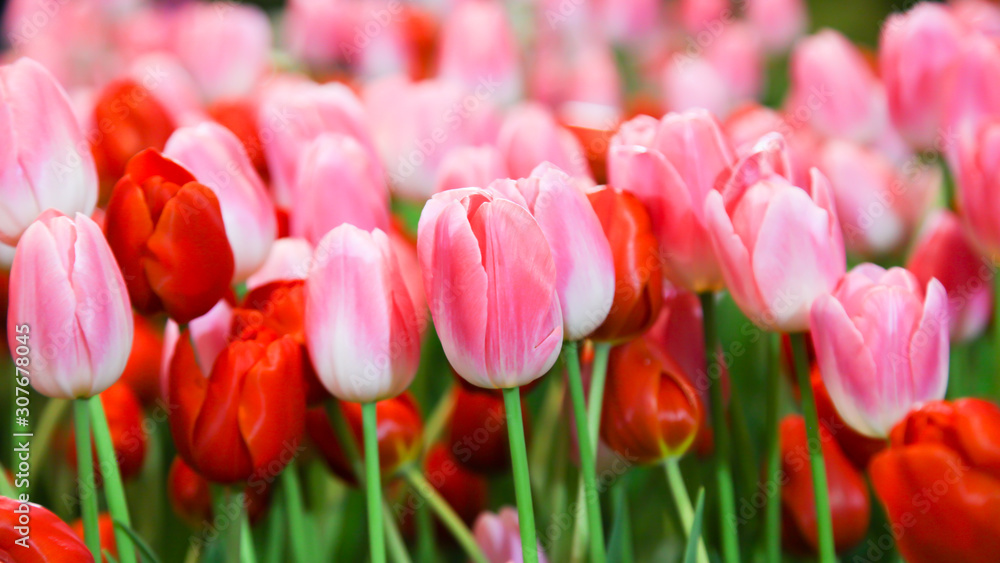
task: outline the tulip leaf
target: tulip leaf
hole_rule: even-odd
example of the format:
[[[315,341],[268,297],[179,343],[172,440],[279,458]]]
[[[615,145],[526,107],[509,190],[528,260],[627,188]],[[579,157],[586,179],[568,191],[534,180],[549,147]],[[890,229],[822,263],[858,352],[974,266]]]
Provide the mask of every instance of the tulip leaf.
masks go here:
[[[148,544],[129,526],[117,520],[114,520],[114,525],[121,530],[128,534],[141,553],[142,557],[142,560],[151,563],[160,563],[158,558]]]
[[[694,517],[688,536],[687,544],[685,550],[684,563],[695,563],[697,558],[698,545],[701,534],[704,509],[704,488],[700,488],[698,493]]]
[[[109,563],[118,563],[117,559],[112,556],[107,549],[102,550],[102,551],[104,559]]]

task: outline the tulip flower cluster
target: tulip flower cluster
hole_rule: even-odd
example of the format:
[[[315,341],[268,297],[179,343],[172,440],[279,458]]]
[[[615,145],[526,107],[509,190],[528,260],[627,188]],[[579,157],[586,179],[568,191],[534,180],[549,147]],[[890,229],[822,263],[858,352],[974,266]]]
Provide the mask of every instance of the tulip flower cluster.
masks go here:
[[[882,0],[830,23],[803,0],[532,0],[307,0],[226,2],[133,0],[10,0],[0,6],[0,384],[4,391],[0,464],[0,561],[290,561],[471,561],[478,563],[649,561],[1000,561],[1000,275],[1000,6],[987,0],[910,3],[904,12]]]

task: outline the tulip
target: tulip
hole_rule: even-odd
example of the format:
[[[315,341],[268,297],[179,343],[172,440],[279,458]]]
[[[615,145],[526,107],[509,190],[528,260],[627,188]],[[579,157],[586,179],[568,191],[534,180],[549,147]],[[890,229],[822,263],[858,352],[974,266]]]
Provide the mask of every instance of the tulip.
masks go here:
[[[277,473],[292,458],[304,425],[305,399],[301,372],[301,353],[291,336],[278,337],[272,332],[262,328],[254,333],[247,331],[222,351],[207,375],[202,371],[187,329],[181,335],[172,360],[169,381],[170,427],[179,454],[187,464],[210,481],[222,483],[265,479]]]
[[[892,446],[873,460],[869,470],[874,490],[885,509],[888,521],[886,528],[892,531],[900,554],[910,563],[929,563],[943,561],[960,561],[972,563],[987,563],[1000,559],[1000,545],[996,541],[1000,519],[1000,483],[997,431],[1000,426],[1000,410],[993,404],[979,399],[963,399],[953,402],[929,402],[911,412],[891,433]]]
[[[134,333],[133,344],[123,373],[120,380],[130,388],[143,405],[151,405],[160,395],[160,379],[163,351],[163,335],[161,329],[156,327],[151,321],[140,315],[133,314]]]
[[[473,530],[476,541],[490,563],[516,563],[529,560],[524,556],[520,530],[518,513],[512,508],[508,506],[502,508],[495,514],[487,511],[480,514],[474,523]],[[544,563],[548,561],[540,545],[537,546],[537,559],[540,563]]]
[[[806,555],[818,553],[816,505],[814,501],[813,484],[810,474],[805,420],[799,415],[789,415],[781,422],[780,431],[781,462],[784,479],[781,484],[781,500],[783,512],[784,543],[792,550]],[[821,427],[819,434],[826,471],[836,550],[842,553],[860,542],[866,537],[871,512],[867,486],[861,472],[852,465],[826,427]]]
[[[111,190],[128,170],[127,166],[133,157],[148,148],[162,150],[176,125],[173,119],[149,89],[130,78],[122,78],[106,85],[99,95],[94,107],[93,123],[101,129],[101,134],[91,139],[91,147],[101,182],[101,201],[107,201],[112,194]]]
[[[960,138],[953,151],[948,154],[951,168],[955,171],[957,204],[963,223],[979,252],[989,257],[995,262],[1000,254],[1000,223],[996,219],[1000,210],[1000,201],[993,194],[1000,182],[1000,169],[998,157],[1000,153],[1000,118],[983,122],[976,135]]]
[[[170,136],[163,155],[172,159],[192,173],[198,182],[212,190],[218,200],[234,260],[234,283],[241,283],[263,264],[275,239],[277,230],[275,210],[265,187],[237,136],[221,125],[208,122],[196,126],[180,128]]]
[[[115,538],[115,529],[114,522],[110,514],[105,512],[100,514],[98,522],[99,528],[100,543],[102,551],[106,551],[111,556],[117,558],[118,556]],[[85,534],[83,521],[81,519],[74,522],[71,527],[73,531],[81,541]],[[108,557],[103,557],[103,562],[109,562]]]
[[[679,21],[686,31],[696,36],[699,32],[713,30],[731,21],[733,17],[728,0],[682,0],[679,4]]]
[[[629,193],[609,187],[604,187],[587,194],[589,199],[597,214],[611,247],[615,274],[615,294],[610,311],[604,322],[591,335],[592,339],[608,341],[627,341],[646,331],[656,321],[663,302],[661,264],[658,253],[658,244],[653,232],[649,216],[639,199]]]
[[[74,219],[50,210],[44,214],[22,235],[10,274],[10,309],[6,319],[9,348],[14,351],[25,339],[30,340],[30,382],[39,393],[54,398],[71,399],[91,397],[105,390],[118,380],[126,366],[133,339],[133,319],[125,283],[114,257],[96,223],[80,213]]]
[[[210,189],[196,182],[190,172],[150,148],[142,152],[129,161],[125,175],[116,186],[107,210],[105,232],[128,284],[129,294],[137,310],[147,314],[165,310],[176,322],[184,324],[204,314],[215,305],[228,289],[234,273],[234,257],[227,237],[218,199]]]
[[[417,458],[421,449],[423,426],[418,405],[410,393],[404,392],[398,396],[379,401],[376,406],[378,425],[378,455],[380,471],[384,477],[393,476],[401,467]],[[333,473],[350,484],[356,484],[357,480],[347,452],[331,426],[327,411],[320,406],[309,410],[306,415],[306,430],[311,441],[317,447]],[[336,401],[335,406],[348,425],[362,460],[365,454],[360,446],[362,442],[362,406],[354,402]]]
[[[93,210],[97,200],[97,177],[93,159],[87,150],[83,134],[72,111],[67,94],[47,70],[31,59],[22,58],[11,64],[0,66],[0,143],[3,147],[0,156],[0,243],[13,246],[36,218],[49,208],[71,215],[79,212],[88,216]]]
[[[349,56],[359,47],[354,43],[359,21],[363,16],[362,4],[347,0],[289,0],[285,15],[285,27],[283,35],[287,43],[287,48],[295,57],[313,65],[330,65],[338,61],[351,62]]]
[[[817,409],[818,420],[823,426],[835,439],[841,451],[858,471],[866,471],[869,462],[875,455],[886,447],[885,439],[873,438],[859,433],[845,423],[837,411],[828,393],[818,366],[814,364],[810,378]]]
[[[100,394],[100,398],[104,406],[117,462],[122,479],[128,479],[138,475],[144,464],[148,438],[148,432],[143,429],[145,419],[141,404],[136,396],[126,384],[119,382]],[[74,444],[67,443],[67,456],[70,468],[76,470],[78,461]],[[94,455],[94,466],[100,471],[99,461],[95,450]]]
[[[207,366],[211,366],[219,355],[229,344],[233,313],[233,305],[223,298],[208,313],[190,322],[187,327],[190,334],[189,338],[194,344],[197,360]],[[168,320],[164,331],[163,348],[160,370],[160,387],[161,395],[165,400],[169,394],[170,368],[181,333],[180,327],[173,320]]]
[[[548,161],[574,177],[591,178],[582,146],[572,133],[560,125],[549,111],[537,103],[524,103],[510,110],[500,130],[497,145],[504,157],[507,169],[513,177],[528,177],[535,168],[543,162]]]
[[[926,286],[926,295],[912,273],[900,268],[885,269],[872,264],[862,264],[847,274],[835,291],[816,300],[811,313],[811,329],[819,366],[830,397],[844,421],[852,428],[867,436],[882,437],[916,404],[945,397],[948,373],[948,340],[947,295],[942,284],[933,278]]]
[[[44,563],[54,561],[94,562],[94,557],[83,542],[68,525],[47,509],[34,503],[22,503],[8,497],[0,497],[0,559],[14,563]],[[24,510],[29,514],[30,524],[30,533],[22,533],[25,525],[23,520]]]
[[[763,153],[754,153],[738,165],[723,193],[711,191],[706,199],[705,213],[711,239],[730,293],[743,312],[760,327],[791,333],[805,330],[809,324],[809,310],[814,300],[830,292],[845,273],[845,255],[842,236],[827,179],[816,168],[811,171],[811,185],[808,191],[794,186],[785,177],[775,173],[763,174],[770,165],[787,170],[788,162],[767,165],[758,160],[769,158]],[[769,144],[778,138],[761,141]]]
[[[880,74],[886,87],[890,115],[896,127],[907,141],[917,148],[935,148],[946,135],[944,130],[948,99],[949,82],[953,80],[956,64],[960,55],[964,32],[948,8],[931,2],[921,2],[907,12],[890,16],[883,26],[879,47]]]
[[[213,120],[233,132],[241,142],[259,176],[266,182],[269,177],[265,155],[257,120],[258,100],[249,98],[235,98],[217,101],[207,106],[206,111]]]
[[[175,513],[193,529],[211,525],[213,521],[213,514],[212,500],[209,482],[190,467],[179,457],[175,457],[170,466],[166,484],[168,498]],[[246,507],[250,521],[255,522],[261,517],[268,506],[271,489],[271,480],[263,479],[247,485],[244,490]]]
[[[745,5],[745,15],[747,19],[760,33],[765,46],[772,51],[781,51],[787,48],[805,31],[808,21],[806,1],[801,0],[748,0]]]
[[[292,236],[306,239],[316,245],[328,231],[346,222],[368,232],[373,229],[389,230],[389,195],[379,161],[355,139],[346,135],[328,133],[319,136],[307,147],[299,163],[295,190],[296,196],[290,218],[290,229]],[[338,179],[331,183],[330,178]]]
[[[945,141],[950,141],[956,135],[961,136],[975,133],[977,126],[986,119],[1000,117],[1000,47],[995,38],[973,33],[964,35],[953,80],[948,93],[945,117],[948,137]]]
[[[304,280],[308,273],[308,269],[312,259],[313,247],[307,240],[299,238],[283,238],[276,240],[265,262],[247,281],[247,287],[251,289],[276,281],[300,279]]]
[[[995,36],[1000,35],[1000,9],[994,4],[986,0],[958,0],[950,3],[951,11],[957,20],[969,29],[987,36]]]
[[[452,189],[479,186],[485,186],[497,179],[509,177],[501,153],[492,145],[458,147],[448,152],[442,160],[438,169],[436,193]]]
[[[734,156],[717,120],[705,110],[694,110],[681,114],[669,114],[660,122],[646,116],[639,116],[623,125],[611,142],[608,161],[610,184],[616,187],[635,193],[648,209],[659,240],[667,278],[675,284],[696,292],[712,291],[721,287],[722,277],[707,231],[704,202],[708,194],[716,189],[720,177],[727,175],[734,162]]]
[[[918,240],[906,266],[914,275],[918,283],[923,286],[936,278],[946,290],[948,298],[948,315],[951,339],[955,342],[971,341],[983,333],[990,319],[993,306],[993,293],[989,283],[990,271],[988,264],[983,261],[975,251],[958,218],[949,211],[941,211],[928,221],[924,232]]]
[[[435,489],[448,503],[466,525],[471,526],[478,515],[486,508],[488,501],[488,479],[466,469],[458,463],[456,458],[443,444],[436,444],[427,451],[424,463],[424,473],[427,479]]]
[[[470,90],[476,89],[483,77],[489,75],[491,82],[496,82],[500,89],[492,95],[503,105],[515,102],[521,95],[521,73],[517,43],[503,3],[496,0],[478,0],[457,4],[448,14],[443,23],[438,54],[438,72],[441,77],[460,81]]]
[[[368,403],[394,397],[407,388],[414,377],[419,362],[420,342],[416,313],[388,238],[380,229],[369,233],[346,223],[327,234],[319,244],[314,255],[315,268],[310,271],[306,284],[305,333],[310,355],[321,382],[333,395],[341,400]]]
[[[510,467],[510,448],[507,436],[506,412],[502,396],[490,390],[481,389],[460,381],[455,387],[450,421],[446,437],[446,443],[452,456],[461,467],[479,474],[491,474],[507,471]]]
[[[558,356],[563,338],[563,322],[558,296],[556,265],[543,231],[524,207],[480,189],[468,188],[438,193],[423,208],[418,228],[418,253],[432,316],[447,358],[458,374],[474,385],[490,388],[512,388],[529,383],[549,371]],[[518,256],[516,261],[501,261],[500,256]]]

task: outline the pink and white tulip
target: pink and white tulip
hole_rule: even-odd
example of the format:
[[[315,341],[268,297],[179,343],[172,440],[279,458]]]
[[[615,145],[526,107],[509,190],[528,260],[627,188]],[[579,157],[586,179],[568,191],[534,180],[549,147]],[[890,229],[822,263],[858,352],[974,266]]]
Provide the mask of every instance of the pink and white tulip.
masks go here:
[[[507,169],[503,161],[503,156],[495,146],[489,145],[458,147],[448,152],[441,162],[438,171],[436,193],[458,188],[480,186],[485,186],[495,180],[508,177]]]
[[[439,77],[458,81],[471,91],[486,77],[499,85],[493,96],[500,106],[515,102],[521,96],[522,84],[517,43],[505,10],[505,3],[498,0],[472,0],[458,3],[450,11],[442,26],[438,61]]]
[[[369,233],[349,224],[344,224],[329,232],[316,247],[313,267],[306,280],[305,332],[308,349],[318,377],[329,392],[341,400],[362,403],[373,402],[397,396],[407,388],[415,375],[420,356],[420,336],[415,310],[388,236],[378,228]]]
[[[795,40],[806,30],[808,18],[805,0],[746,0],[745,5],[745,17],[754,28],[758,30],[767,49],[773,51],[781,51],[790,47]]]
[[[205,314],[191,321],[187,326],[195,350],[199,365],[211,366],[229,343],[233,317],[233,307],[226,299],[222,299]],[[163,347],[160,369],[160,384],[161,396],[169,399],[169,385],[170,369],[177,343],[180,337],[180,326],[173,320],[169,318],[164,328]]]
[[[13,245],[38,216],[49,208],[68,214],[81,213],[88,216],[95,208],[98,192],[98,179],[90,148],[75,117],[66,93],[47,70],[31,59],[22,58],[11,64],[0,66],[0,242]]]
[[[514,108],[508,113],[500,130],[497,144],[504,157],[507,168],[513,177],[527,177],[540,163],[548,161],[575,177],[591,178],[582,146],[570,131],[559,125],[552,113],[539,104],[528,102]]]
[[[962,136],[948,156],[950,165],[955,175],[956,197],[960,216],[978,251],[996,262],[1000,260],[1000,200],[997,196],[1000,185],[1000,118],[983,122],[975,136]]]
[[[473,534],[477,543],[490,563],[523,563],[524,559],[517,511],[514,507],[504,506],[497,513],[483,512],[478,516],[473,526]],[[540,544],[538,550],[538,563],[548,563]]]
[[[228,129],[214,122],[206,122],[196,126],[178,129],[171,135],[164,149],[164,155],[178,162],[194,175],[199,182],[211,189],[218,199],[228,239],[233,252],[235,266],[233,282],[238,283],[244,281],[264,263],[277,234],[277,221],[274,206],[264,185],[239,138]]]
[[[424,207],[418,227],[418,256],[424,276],[424,284],[433,320],[448,360],[457,373],[472,384],[486,388],[511,388],[529,383],[547,372],[557,359],[563,341],[563,321],[559,300],[556,264],[544,233],[530,213],[521,205],[476,188],[466,188],[437,193]]]
[[[304,279],[306,278],[312,261],[313,248],[310,242],[301,238],[284,237],[275,241],[266,260],[256,272],[247,279],[247,289],[253,289],[274,281]]]
[[[846,275],[835,291],[816,300],[811,313],[811,330],[819,367],[830,398],[844,422],[859,433],[875,437],[886,437],[893,426],[918,404],[944,398],[948,377],[949,331],[947,294],[942,284],[933,278],[926,286],[926,293],[911,273],[901,268],[884,269],[874,264],[862,264]]]
[[[73,218],[48,210],[27,229],[19,242],[10,274],[9,305],[6,328],[10,350],[19,347],[18,334],[30,338],[29,354],[32,387],[47,397],[66,399],[88,398],[98,394],[116,382],[123,372],[131,350],[134,327],[130,301],[121,272],[100,228],[89,218],[79,213]]]

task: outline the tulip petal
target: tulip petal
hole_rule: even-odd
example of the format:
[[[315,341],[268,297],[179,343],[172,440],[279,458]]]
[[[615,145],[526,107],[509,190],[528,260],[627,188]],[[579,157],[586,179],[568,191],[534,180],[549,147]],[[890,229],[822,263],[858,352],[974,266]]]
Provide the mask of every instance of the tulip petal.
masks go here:
[[[946,391],[948,378],[949,341],[948,298],[943,285],[936,279],[932,279],[927,285],[923,314],[911,338],[909,347],[912,378],[912,404],[943,399]]]
[[[289,376],[302,372],[300,348],[291,337],[286,335],[268,345],[264,355],[246,374],[239,400],[238,423],[253,462],[255,476],[266,479],[274,475],[276,471],[271,465],[274,460],[292,459],[297,452],[297,440],[288,441],[287,436],[300,437],[304,429],[305,391],[299,378]],[[273,430],[277,427],[283,428],[279,433]]]
[[[767,312],[763,307],[764,302],[757,289],[751,269],[750,254],[743,241],[736,233],[724,205],[722,193],[713,192],[708,195],[705,204],[705,214],[708,231],[728,288],[733,298],[742,310],[758,325],[766,327],[770,322],[762,316]]]

